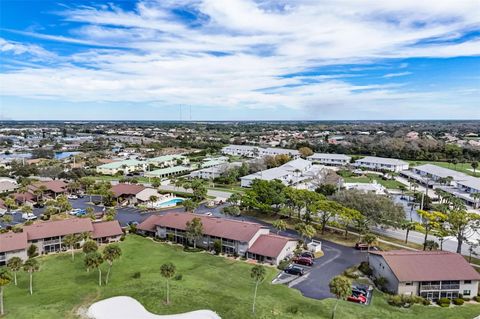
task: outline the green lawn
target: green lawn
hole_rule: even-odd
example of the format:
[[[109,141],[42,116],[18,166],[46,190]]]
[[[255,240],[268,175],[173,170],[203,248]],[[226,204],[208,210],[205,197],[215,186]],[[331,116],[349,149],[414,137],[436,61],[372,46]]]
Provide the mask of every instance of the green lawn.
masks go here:
[[[224,319],[241,319],[254,318],[251,314],[253,283],[250,277],[250,270],[252,266],[244,262],[234,261],[204,253],[186,253],[179,247],[154,242],[148,239],[137,236],[129,236],[121,244],[123,257],[114,265],[110,285],[101,287],[97,286],[97,271],[87,273],[83,266],[82,254],[78,253],[73,263],[69,254],[57,254],[40,258],[41,270],[34,275],[34,293],[31,297],[27,292],[28,278],[25,273],[19,273],[19,287],[11,285],[5,289],[5,303],[7,314],[4,318],[33,319],[76,318],[77,310],[81,307],[86,307],[95,301],[112,296],[127,295],[137,299],[150,311],[159,314],[168,314],[203,309],[213,309]],[[334,301],[331,299],[320,301],[303,297],[298,291],[281,285],[270,285],[270,281],[276,273],[275,269],[269,267],[267,279],[259,288],[256,318],[329,318]],[[389,306],[382,294],[376,293],[372,305],[367,307],[342,301],[338,307],[337,318],[347,319],[360,318],[376,318],[435,319],[472,318],[480,313],[480,305],[467,305],[450,309],[435,307],[414,306],[410,309],[400,309]],[[172,261],[183,276],[182,280],[172,282],[172,304],[167,306],[163,303],[164,295],[164,282],[159,272],[160,265],[168,261]],[[291,306],[298,306],[299,312],[293,315],[286,310]],[[141,272],[141,278],[135,280],[132,275],[137,271]]]
[[[472,168],[470,163],[459,163],[456,165],[451,164],[446,162],[430,161],[407,161],[409,162],[411,166],[417,166],[425,164],[432,164],[446,168],[447,168],[461,172],[473,176],[480,177],[480,172],[477,168],[475,175],[471,169],[473,169]]]

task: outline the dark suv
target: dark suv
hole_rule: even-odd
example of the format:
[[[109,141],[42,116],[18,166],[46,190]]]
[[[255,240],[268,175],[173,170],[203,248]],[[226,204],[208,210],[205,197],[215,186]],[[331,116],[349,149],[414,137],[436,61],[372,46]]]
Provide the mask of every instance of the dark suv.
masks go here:
[[[284,270],[285,273],[294,275],[301,276],[304,274],[304,270],[300,267],[295,266],[291,265]]]

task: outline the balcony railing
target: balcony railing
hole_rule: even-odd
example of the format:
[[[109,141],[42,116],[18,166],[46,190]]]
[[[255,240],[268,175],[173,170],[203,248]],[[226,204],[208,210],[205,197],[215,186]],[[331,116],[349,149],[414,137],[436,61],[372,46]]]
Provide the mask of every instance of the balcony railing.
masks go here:
[[[422,285],[420,286],[420,290],[446,290],[459,289],[461,285],[457,284],[443,284],[441,285]]]
[[[58,239],[54,240],[52,240],[44,241],[43,244],[45,246],[55,244],[59,244],[62,242]]]

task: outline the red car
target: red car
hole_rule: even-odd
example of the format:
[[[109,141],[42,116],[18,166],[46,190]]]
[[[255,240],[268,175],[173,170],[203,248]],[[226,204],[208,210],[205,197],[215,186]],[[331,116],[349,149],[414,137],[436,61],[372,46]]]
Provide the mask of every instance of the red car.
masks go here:
[[[305,265],[307,266],[311,266],[313,265],[313,261],[312,259],[308,257],[304,257],[300,256],[301,257],[295,257],[293,261],[297,264]]]
[[[347,298],[347,301],[351,301],[352,302],[364,304],[367,300],[365,296],[359,295],[352,295]]]

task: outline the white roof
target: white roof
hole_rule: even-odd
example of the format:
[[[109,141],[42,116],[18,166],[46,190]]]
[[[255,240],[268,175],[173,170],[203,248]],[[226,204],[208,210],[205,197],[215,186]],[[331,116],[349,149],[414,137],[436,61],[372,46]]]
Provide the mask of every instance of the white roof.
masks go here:
[[[278,168],[273,168],[262,171],[242,177],[242,179],[254,179],[271,180],[278,179],[285,176],[290,174],[290,172],[280,167],[276,167]]]
[[[159,198],[163,195],[159,194],[157,190],[152,188],[146,188],[135,195],[138,200],[144,201],[148,201],[150,200],[150,196],[156,196]]]
[[[383,164],[396,165],[408,165],[408,163],[404,161],[398,159],[388,158],[378,157],[369,156],[365,157],[356,161],[358,163],[362,162],[375,163]]]
[[[313,164],[309,161],[300,158],[288,162],[281,166],[280,167],[286,170],[291,171],[297,170],[297,169],[302,171],[306,168],[312,165]]]
[[[443,178],[450,176],[451,177],[456,181],[469,179],[470,177],[467,175],[463,173],[453,170],[435,165],[431,164],[426,164],[418,166],[412,168],[415,170],[418,170],[426,173],[432,175],[437,176]]]
[[[456,182],[459,184],[475,189],[480,191],[480,178],[470,177],[468,175],[467,179],[460,181]]]

